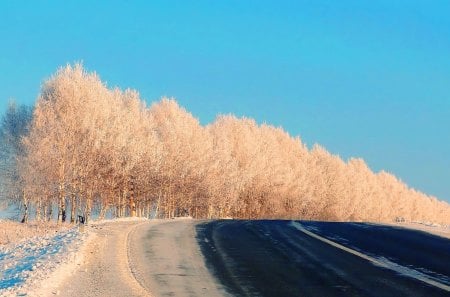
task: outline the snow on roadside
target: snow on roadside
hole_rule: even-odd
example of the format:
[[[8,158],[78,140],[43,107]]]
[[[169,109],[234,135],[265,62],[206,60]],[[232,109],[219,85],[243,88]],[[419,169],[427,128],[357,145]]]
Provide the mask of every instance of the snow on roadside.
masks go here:
[[[418,222],[401,222],[397,223],[386,224],[384,225],[392,226],[401,227],[409,229],[417,230],[426,232],[431,234],[450,239],[450,225],[449,225],[427,224]]]
[[[119,222],[138,221],[146,221],[150,219],[143,217],[123,217],[121,218],[108,219],[96,220],[92,220],[91,219],[90,224],[95,225],[99,225],[108,223]],[[154,220],[156,219],[151,219]]]
[[[48,234],[41,236],[36,236],[6,245],[0,245],[0,296],[50,296],[53,294],[57,295],[58,292],[52,292],[52,288],[54,287],[72,272],[82,263],[83,254],[78,251],[83,247],[83,243],[92,238],[89,232],[83,233],[79,233],[77,226],[70,229],[57,231],[56,233]]]
[[[93,220],[90,224],[85,227],[84,232],[79,232],[78,227],[67,228],[66,227],[56,230],[49,226],[41,227],[34,230],[35,226],[31,223],[27,231],[21,230],[25,233],[33,229],[36,235],[30,238],[29,234],[25,234],[23,239],[19,236],[15,236],[15,241],[5,245],[0,245],[0,297],[19,296],[33,296],[40,297],[55,296],[59,295],[58,289],[62,282],[75,273],[80,266],[84,263],[85,257],[85,250],[89,242],[95,239],[96,234],[90,230],[98,225],[123,221],[144,221],[148,219],[135,217],[133,218],[126,218],[102,220]],[[4,221],[2,227],[6,227],[13,229],[14,223],[6,225]],[[18,233],[13,230],[9,230],[7,234]]]

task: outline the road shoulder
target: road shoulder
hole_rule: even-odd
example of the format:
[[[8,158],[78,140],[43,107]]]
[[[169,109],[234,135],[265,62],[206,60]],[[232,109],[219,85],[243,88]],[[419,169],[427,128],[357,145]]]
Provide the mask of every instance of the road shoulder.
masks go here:
[[[138,221],[120,221],[101,224],[92,224],[90,232],[95,233],[95,240],[91,240],[87,245],[84,252],[84,261],[76,270],[72,277],[63,282],[61,286],[56,291],[56,295],[63,296],[76,296],[81,297],[94,296],[151,296],[134,278],[131,272],[128,260],[128,249],[127,244],[128,234],[142,222]]]

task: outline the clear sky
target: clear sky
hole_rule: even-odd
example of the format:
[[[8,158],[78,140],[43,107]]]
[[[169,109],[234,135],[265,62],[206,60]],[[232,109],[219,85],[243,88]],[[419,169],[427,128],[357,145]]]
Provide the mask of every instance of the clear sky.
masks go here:
[[[411,186],[450,202],[450,1],[377,0],[283,1],[23,1],[5,0],[0,2],[0,112],[4,112],[9,98],[14,98],[21,103],[32,104],[39,92],[40,84],[60,66],[76,61],[83,61],[87,70],[95,70],[111,86],[136,88],[149,103],[164,95],[173,96],[204,123],[212,121],[217,113],[234,113],[283,127],[293,135],[299,135],[309,147],[316,142],[344,158],[355,156],[364,158],[374,171],[384,169],[397,175]]]

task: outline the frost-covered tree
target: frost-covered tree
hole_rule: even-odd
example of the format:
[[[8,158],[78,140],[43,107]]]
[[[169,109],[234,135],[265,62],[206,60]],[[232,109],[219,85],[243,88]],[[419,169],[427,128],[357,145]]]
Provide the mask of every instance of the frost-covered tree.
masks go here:
[[[93,209],[97,208],[102,218],[109,209],[115,216],[149,216],[153,213],[162,218],[185,215],[201,218],[291,218],[347,221],[390,221],[400,216],[410,220],[450,222],[450,205],[412,189],[390,173],[374,173],[362,159],[343,160],[317,144],[308,150],[299,137],[292,137],[285,130],[266,124],[260,125],[250,118],[238,118],[232,115],[221,115],[211,124],[203,127],[199,121],[173,99],[164,98],[148,107],[137,91],[108,88],[95,73],[88,73],[80,64],[61,68],[43,84],[29,127],[30,111],[11,106],[1,125],[2,141],[2,173],[18,183],[10,187],[25,207],[32,203],[38,219],[49,219],[54,205],[58,208],[58,221],[63,222],[69,214],[72,223],[79,213],[89,218]]]
[[[16,202],[21,201],[25,211],[24,221],[27,221],[28,208],[27,197],[24,196],[23,187],[24,185],[19,173],[19,160],[24,154],[24,150],[22,142],[22,138],[27,135],[32,113],[32,109],[24,105],[18,106],[15,101],[11,100],[5,113],[1,119],[0,128],[0,204],[7,202],[11,200]]]

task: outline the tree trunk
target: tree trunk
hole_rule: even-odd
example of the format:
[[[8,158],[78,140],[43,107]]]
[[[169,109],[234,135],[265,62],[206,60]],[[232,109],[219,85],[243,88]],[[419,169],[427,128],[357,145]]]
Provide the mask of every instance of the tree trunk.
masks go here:
[[[41,221],[41,200],[39,197],[37,202],[36,209],[36,221]]]
[[[161,199],[162,191],[160,190],[158,194],[158,198],[155,212],[155,218],[159,218],[159,214]]]
[[[103,204],[102,202],[100,211],[99,216],[99,220],[102,220],[106,217],[105,216],[108,206]]]
[[[90,190],[87,196],[86,206],[85,211],[85,224],[87,225],[89,221],[91,216],[92,206],[92,202],[93,194]]]
[[[43,208],[43,221],[47,221],[47,203],[44,203]]]
[[[76,203],[75,194],[72,194],[71,197],[71,217],[70,222],[73,223],[74,223],[76,219],[75,216]]]
[[[132,217],[136,217],[136,205],[134,197],[135,193],[134,188],[134,182],[131,182],[130,185],[130,195],[129,202],[130,216]]]
[[[125,189],[122,193],[122,196],[120,206],[120,217],[124,217],[125,216],[125,212],[126,200],[127,192]]]
[[[62,184],[61,183],[59,187],[58,206],[58,223],[63,222],[65,222],[66,218],[65,200],[64,185]]]
[[[48,220],[49,222],[52,218],[53,210],[53,206],[51,202],[49,202],[48,209]]]
[[[149,218],[150,218],[150,203],[148,200],[146,203],[146,217]]]
[[[136,217],[136,204],[134,200],[133,193],[132,191],[130,194],[129,204],[130,214],[131,217]]]
[[[21,221],[21,223],[27,223],[28,221],[28,207],[27,203],[24,203],[24,215]]]

